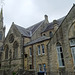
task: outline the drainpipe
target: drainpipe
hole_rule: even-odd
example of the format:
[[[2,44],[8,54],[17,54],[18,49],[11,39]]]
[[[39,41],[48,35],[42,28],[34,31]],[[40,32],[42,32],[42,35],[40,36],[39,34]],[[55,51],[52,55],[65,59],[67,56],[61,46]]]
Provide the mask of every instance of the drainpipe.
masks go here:
[[[22,52],[23,64],[23,71],[24,69],[24,36],[22,34],[22,41],[23,39],[22,43],[23,47],[22,45]]]
[[[33,61],[34,63],[34,58],[33,53],[34,55],[33,48],[33,44],[32,47],[32,69],[34,69],[34,64]]]

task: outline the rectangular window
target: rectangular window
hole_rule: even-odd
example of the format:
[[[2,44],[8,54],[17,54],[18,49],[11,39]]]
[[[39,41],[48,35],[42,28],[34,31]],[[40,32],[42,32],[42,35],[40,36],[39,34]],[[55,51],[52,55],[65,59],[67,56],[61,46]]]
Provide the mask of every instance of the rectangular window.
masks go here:
[[[59,66],[62,67],[64,66],[64,59],[63,55],[62,48],[61,46],[58,46],[57,49],[58,56]]]
[[[46,66],[47,65],[43,64],[43,71],[46,72]]]
[[[40,45],[42,46],[42,54],[44,54],[45,53],[44,48],[44,44]]]
[[[32,56],[32,48],[30,48],[30,56]]]
[[[30,65],[30,69],[32,69],[32,65]]]
[[[43,71],[42,70],[42,66],[43,65],[39,64],[39,72]]]
[[[38,45],[38,55],[40,55],[41,54],[40,49],[40,45]]]

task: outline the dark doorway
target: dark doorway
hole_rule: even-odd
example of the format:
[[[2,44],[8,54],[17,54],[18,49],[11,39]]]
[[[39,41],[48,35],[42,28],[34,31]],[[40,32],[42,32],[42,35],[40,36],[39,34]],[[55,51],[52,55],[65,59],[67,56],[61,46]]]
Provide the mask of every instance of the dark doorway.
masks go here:
[[[44,75],[44,72],[38,72],[38,75]]]

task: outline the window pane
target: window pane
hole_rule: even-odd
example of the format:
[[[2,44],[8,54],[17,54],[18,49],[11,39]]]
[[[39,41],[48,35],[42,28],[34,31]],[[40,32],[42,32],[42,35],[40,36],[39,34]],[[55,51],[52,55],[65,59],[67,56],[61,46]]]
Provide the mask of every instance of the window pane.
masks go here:
[[[38,47],[38,54],[40,54],[40,44]]]
[[[62,60],[59,60],[59,66],[64,66],[62,64]]]
[[[59,66],[64,66],[64,60],[63,57],[64,59],[62,49],[61,45],[58,45],[57,48],[58,58]]]
[[[32,54],[32,49],[30,47],[30,57]]]
[[[50,37],[52,38],[53,37],[53,33],[51,31],[50,33]]]
[[[43,71],[46,72],[46,66],[47,65],[43,64]]]
[[[71,48],[72,52],[73,60],[75,66],[75,47],[73,47]]]
[[[61,57],[63,60],[63,53],[61,53]]]
[[[75,39],[71,39],[70,42],[70,46],[74,46],[75,44]]]
[[[64,59],[62,59],[62,66],[64,66]]]
[[[42,53],[46,53],[44,51],[44,45],[42,45]]]
[[[30,69],[32,69],[32,65],[30,65]]]
[[[60,47],[57,47],[58,54],[60,51]]]
[[[61,60],[61,55],[62,54],[58,53],[58,59]]]
[[[60,52],[62,52],[62,47],[60,47]]]
[[[39,64],[39,71],[42,71],[42,66],[43,65]]]

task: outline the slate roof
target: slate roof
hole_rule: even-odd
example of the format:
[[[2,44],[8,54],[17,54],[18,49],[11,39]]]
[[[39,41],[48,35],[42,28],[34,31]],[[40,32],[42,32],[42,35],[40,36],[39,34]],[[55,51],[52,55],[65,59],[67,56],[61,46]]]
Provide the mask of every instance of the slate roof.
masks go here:
[[[35,30],[40,26],[41,26],[44,21],[44,20],[36,24],[31,26],[32,27],[30,27],[25,30],[31,31],[33,34]]]
[[[45,32],[54,28],[53,25],[55,24],[52,22],[48,24],[46,24],[48,25],[44,28],[42,32]],[[60,18],[61,19],[56,20],[58,25],[60,26],[65,17],[64,17]]]
[[[22,27],[15,24],[15,25],[21,34],[23,34],[23,36],[32,37],[30,36],[30,32],[31,30],[32,34],[36,31],[39,26],[41,26],[44,21],[44,20],[30,27],[25,29],[25,28]]]
[[[28,31],[24,28],[20,26],[16,25],[15,25],[21,34],[24,36],[30,37],[30,35],[29,31]]]
[[[32,34],[37,30],[37,28],[43,24],[45,20],[42,21],[36,24],[31,26],[32,27],[26,28],[26,29],[20,26],[16,25],[15,25],[19,31],[22,35],[27,37],[31,37],[30,30]],[[46,27],[41,31],[43,32],[47,31],[51,29],[53,29],[53,22],[50,23],[46,25]],[[58,19],[57,22],[59,26],[60,26],[60,25],[65,17],[61,17],[63,18]]]
[[[39,38],[28,43],[23,46],[26,46],[31,45],[37,43],[47,40],[51,39],[50,38],[50,37],[43,36]]]

